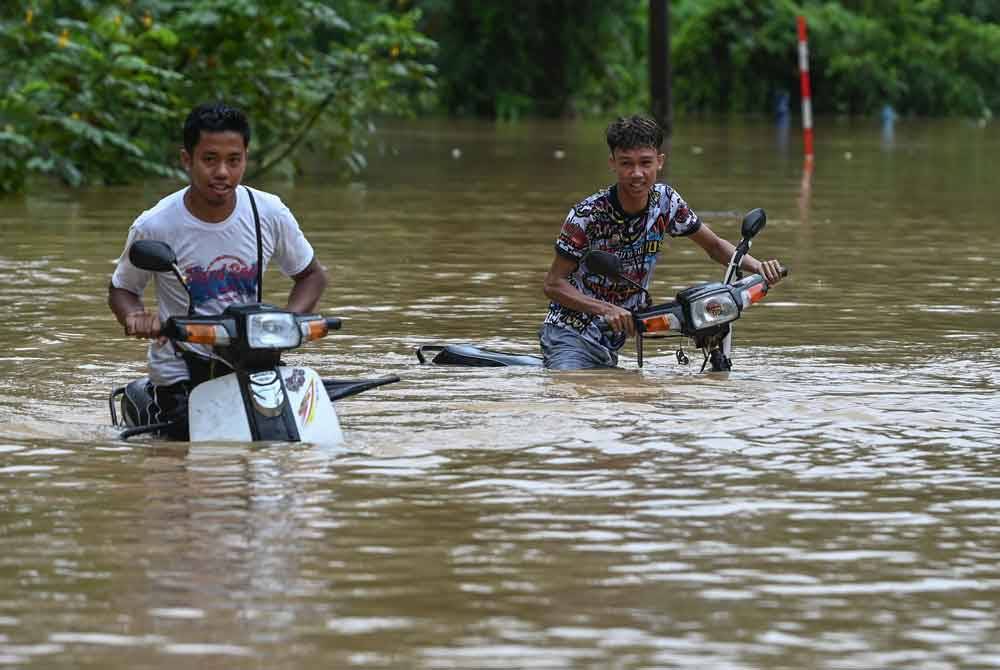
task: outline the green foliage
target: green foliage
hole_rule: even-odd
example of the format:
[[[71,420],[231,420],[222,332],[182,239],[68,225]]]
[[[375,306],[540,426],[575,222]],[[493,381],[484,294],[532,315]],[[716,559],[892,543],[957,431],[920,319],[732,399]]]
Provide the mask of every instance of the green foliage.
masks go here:
[[[727,112],[735,109],[756,112],[768,109],[775,94],[797,84],[797,55],[795,39],[796,6],[791,0],[705,0],[695,3],[689,3],[678,12],[674,39],[671,45],[675,104],[678,108],[699,111]]]
[[[0,192],[22,189],[31,174],[52,175],[69,184],[125,181],[147,175],[176,176],[181,120],[194,103],[220,98],[245,108],[252,120],[251,173],[272,170],[293,173],[303,146],[326,155],[345,169],[363,168],[362,150],[376,114],[405,115],[436,104],[447,112],[512,120],[525,116],[601,115],[648,108],[648,0],[136,0],[7,0],[0,9]],[[809,20],[813,106],[817,113],[870,114],[888,102],[903,113],[989,117],[1000,107],[1000,2],[992,0],[671,0],[671,46],[675,104],[680,110],[768,113],[778,93],[798,93],[795,17],[802,14]]]
[[[989,115],[1000,105],[1000,49],[996,43],[1000,23],[1000,3],[995,0],[672,0],[670,12],[673,97],[677,108],[688,111],[769,113],[778,94],[798,95],[796,16],[805,15],[809,23],[813,106],[817,113],[868,114],[889,102],[903,113]],[[440,104],[448,113],[514,119],[523,116],[593,115],[648,107],[648,0],[514,0],[505,3],[488,0],[384,0],[387,5],[415,5],[424,11],[421,28],[441,45],[438,53]]]
[[[840,2],[813,0],[675,0],[675,15],[682,16],[673,46],[675,98],[679,107],[697,111],[740,112],[768,110],[775,94],[783,90],[794,94],[798,91],[795,16],[806,16],[809,28],[810,66],[814,109],[819,113],[872,113],[888,102],[904,113],[931,115],[958,114],[989,117],[1000,104],[1000,13],[997,3],[978,0],[844,0]]]
[[[441,45],[437,61],[440,72],[440,103],[449,113],[512,119],[524,116],[555,116],[600,113],[610,109],[629,108],[648,98],[645,71],[640,61],[646,48],[646,2],[631,0],[611,2],[604,0],[514,0],[508,3],[491,0],[415,0],[411,3],[423,11],[422,29]]]
[[[88,181],[123,182],[144,175],[177,176],[176,157],[182,120],[191,107],[206,100],[224,99],[248,112],[254,131],[251,170],[294,170],[294,150],[310,139],[313,147],[358,167],[358,150],[370,129],[370,116],[383,112],[406,113],[418,108],[433,85],[434,68],[426,62],[435,45],[416,31],[417,13],[378,12],[360,0],[131,0],[99,2],[94,0],[17,0],[0,9],[0,51],[6,64],[0,77],[0,191],[20,190],[31,173],[53,175],[74,186]]]

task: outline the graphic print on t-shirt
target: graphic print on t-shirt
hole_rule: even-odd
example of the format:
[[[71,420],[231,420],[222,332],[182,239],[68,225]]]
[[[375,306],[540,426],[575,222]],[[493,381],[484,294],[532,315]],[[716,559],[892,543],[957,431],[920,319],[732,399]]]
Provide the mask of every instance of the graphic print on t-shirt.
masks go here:
[[[220,255],[210,262],[207,268],[196,265],[188,267],[185,271],[191,292],[192,299],[195,305],[201,305],[213,299],[225,303],[256,301],[257,292],[257,264],[250,265],[240,257],[229,255]]]
[[[641,309],[648,299],[648,294],[636,288],[632,283],[647,289],[666,235],[673,237],[691,235],[702,224],[683,199],[669,185],[658,183],[650,189],[646,206],[642,211],[629,214],[621,208],[615,185],[594,194],[571,209],[561,229],[555,245],[557,253],[578,263],[576,270],[566,277],[570,285],[586,296],[617,305],[630,311]],[[552,301],[544,322],[574,330],[597,344],[616,350],[624,341],[624,334],[610,339],[595,323],[595,316]],[[623,282],[590,272],[583,260],[589,250],[602,250],[616,255],[621,262],[622,275],[633,283]]]

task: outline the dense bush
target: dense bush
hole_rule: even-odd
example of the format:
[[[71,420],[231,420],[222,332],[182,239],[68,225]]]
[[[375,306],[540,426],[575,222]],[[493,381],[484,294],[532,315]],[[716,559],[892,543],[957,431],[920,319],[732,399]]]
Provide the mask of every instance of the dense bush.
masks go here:
[[[294,170],[298,149],[307,144],[358,170],[373,114],[408,114],[432,105],[444,113],[510,119],[531,116],[599,115],[649,108],[647,0],[146,0],[7,0],[0,9],[0,192],[20,189],[30,174],[55,175],[71,185],[91,181],[119,182],[144,175],[174,175],[180,122],[193,103],[220,97],[246,108],[255,126],[252,170]],[[776,95],[798,96],[795,16],[804,14],[809,21],[814,110],[818,113],[872,114],[887,102],[904,114],[991,116],[1000,106],[1000,1],[984,0],[671,0],[671,45],[675,106],[679,111],[769,113]]]
[[[358,145],[375,113],[412,111],[432,84],[433,67],[424,63],[434,45],[416,30],[417,14],[372,11],[362,0],[129,0],[116,2],[11,0],[0,9],[0,55],[5,63],[0,80],[0,190],[19,190],[30,173],[53,175],[74,186],[87,181],[122,182],[142,175],[176,175],[176,154],[183,117],[194,104],[209,99],[224,99],[246,109],[254,126],[251,170],[293,169],[294,150],[307,139],[333,156],[359,164]]]
[[[675,106],[680,110],[717,113],[769,113],[777,93],[798,97],[796,15],[806,15],[809,24],[814,110],[818,113],[869,114],[890,103],[903,113],[931,115],[957,114],[989,117],[1000,105],[1000,2],[993,0],[671,0],[671,47]],[[440,104],[447,113],[506,118],[529,115],[558,116],[649,108],[647,0],[398,0],[423,10],[422,30],[439,43]]]
[[[413,0],[407,4],[420,8],[424,18],[420,25],[426,34],[440,45],[438,57],[440,104],[447,113],[513,119],[525,116],[562,116],[603,112],[608,109],[631,108],[649,98],[644,56],[647,48],[646,0],[506,0]]]
[[[999,3],[973,0],[947,2],[943,0],[862,0],[834,2],[779,0],[683,0],[676,2],[682,15],[673,47],[676,99],[680,107],[696,110],[748,112],[768,107],[773,95],[783,90],[798,93],[795,15],[804,14],[809,24],[811,74],[814,109],[819,113],[871,113],[888,103],[904,113],[931,115],[955,114],[989,117],[1000,105],[1000,44]]]

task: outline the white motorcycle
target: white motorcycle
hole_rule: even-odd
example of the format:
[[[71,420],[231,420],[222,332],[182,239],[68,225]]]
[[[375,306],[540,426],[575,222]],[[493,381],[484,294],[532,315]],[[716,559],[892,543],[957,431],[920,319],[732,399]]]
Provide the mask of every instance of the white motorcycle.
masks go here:
[[[194,386],[188,400],[188,420],[190,441],[263,441],[306,442],[328,447],[339,445],[344,439],[333,401],[399,380],[398,376],[353,380],[324,380],[310,367],[282,364],[280,355],[341,327],[341,319],[297,314],[263,303],[232,305],[219,315],[171,317],[164,323],[160,333],[175,342],[209,345],[220,363],[232,371]],[[112,390],[109,400],[112,425],[126,429],[119,434],[123,440],[139,434],[163,432],[175,423],[153,421],[152,385],[147,377]],[[133,243],[128,256],[134,266],[154,272],[172,272],[188,290],[170,246],[160,241],[144,240]],[[121,424],[114,406],[120,397]]]

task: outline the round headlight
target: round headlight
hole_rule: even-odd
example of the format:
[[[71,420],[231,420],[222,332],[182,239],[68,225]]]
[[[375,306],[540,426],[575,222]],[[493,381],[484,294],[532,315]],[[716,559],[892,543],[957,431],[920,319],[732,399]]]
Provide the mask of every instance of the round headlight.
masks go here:
[[[708,295],[697,299],[690,303],[691,324],[694,330],[699,330],[727,323],[738,318],[739,314],[739,309],[731,293],[726,291]]]

